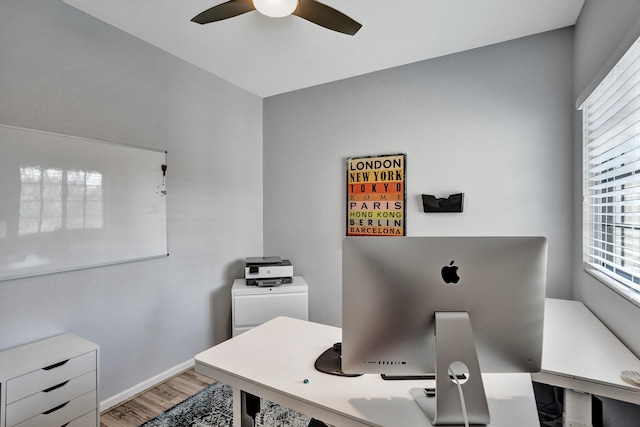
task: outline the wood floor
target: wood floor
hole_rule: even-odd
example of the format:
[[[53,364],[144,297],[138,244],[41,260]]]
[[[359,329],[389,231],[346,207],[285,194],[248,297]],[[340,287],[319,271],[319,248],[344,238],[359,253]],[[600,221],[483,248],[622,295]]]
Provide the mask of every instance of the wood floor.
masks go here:
[[[101,414],[100,421],[101,427],[137,427],[145,422],[193,395],[215,381],[207,377],[201,375],[190,369],[127,401]]]

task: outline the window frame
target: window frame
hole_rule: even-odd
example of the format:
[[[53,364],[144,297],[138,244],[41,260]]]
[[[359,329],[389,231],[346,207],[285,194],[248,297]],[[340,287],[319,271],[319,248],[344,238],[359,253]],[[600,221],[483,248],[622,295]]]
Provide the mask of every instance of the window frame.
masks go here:
[[[578,108],[583,112],[582,146],[583,150],[582,172],[583,176],[583,270],[640,307],[640,37],[631,46],[614,67]]]

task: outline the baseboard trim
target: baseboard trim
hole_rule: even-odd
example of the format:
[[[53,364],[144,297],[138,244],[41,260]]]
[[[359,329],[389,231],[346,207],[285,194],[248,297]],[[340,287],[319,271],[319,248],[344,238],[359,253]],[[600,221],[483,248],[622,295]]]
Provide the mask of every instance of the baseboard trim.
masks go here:
[[[194,367],[195,363],[194,359],[190,359],[165,371],[126,390],[100,402],[100,412],[102,413],[138,395],[147,390],[152,388],[170,378]]]

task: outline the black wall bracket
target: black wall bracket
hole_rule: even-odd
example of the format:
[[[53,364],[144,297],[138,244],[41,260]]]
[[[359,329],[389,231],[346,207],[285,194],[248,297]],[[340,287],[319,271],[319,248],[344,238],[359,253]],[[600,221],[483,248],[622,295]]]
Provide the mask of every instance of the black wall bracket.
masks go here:
[[[451,194],[446,198],[437,198],[432,195],[422,195],[424,213],[463,212],[463,205],[464,193]]]

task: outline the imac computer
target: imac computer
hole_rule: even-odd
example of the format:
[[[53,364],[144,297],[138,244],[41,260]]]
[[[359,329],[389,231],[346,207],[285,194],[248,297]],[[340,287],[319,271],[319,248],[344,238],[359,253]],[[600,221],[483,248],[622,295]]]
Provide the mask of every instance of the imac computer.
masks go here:
[[[346,237],[343,242],[343,293],[341,367],[345,374],[377,373],[393,376],[431,374],[435,377],[435,390],[412,390],[412,395],[433,424],[488,424],[490,419],[481,373],[538,372],[541,366],[547,255],[547,242],[545,237]]]

